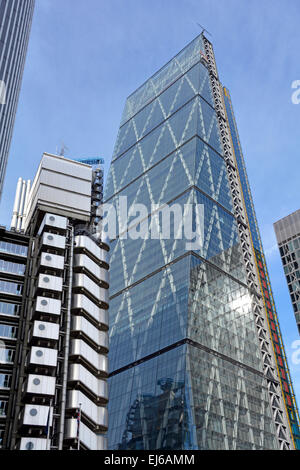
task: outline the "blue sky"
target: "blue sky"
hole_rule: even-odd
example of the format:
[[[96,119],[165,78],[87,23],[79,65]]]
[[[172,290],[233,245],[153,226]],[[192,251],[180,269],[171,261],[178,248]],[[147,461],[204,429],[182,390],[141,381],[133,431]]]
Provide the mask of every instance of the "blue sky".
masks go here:
[[[33,178],[43,151],[55,153],[63,141],[69,149],[65,155],[76,157],[102,156],[106,159],[105,171],[108,169],[119,124],[126,97],[199,33],[198,21],[211,32],[221,81],[230,89],[248,172],[280,321],[294,384],[300,406],[300,366],[291,363],[291,343],[299,338],[272,226],[273,222],[299,208],[300,140],[300,105],[291,104],[292,82],[300,79],[299,55],[300,33],[300,0],[37,0],[31,36],[0,212],[0,223],[9,226],[17,177]]]

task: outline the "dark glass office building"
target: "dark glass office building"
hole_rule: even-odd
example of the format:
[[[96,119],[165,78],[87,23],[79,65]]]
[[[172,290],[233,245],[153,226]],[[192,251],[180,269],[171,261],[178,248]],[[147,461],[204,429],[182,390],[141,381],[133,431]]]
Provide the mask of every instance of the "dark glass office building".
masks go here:
[[[201,34],[127,99],[119,131],[106,187],[105,201],[119,209],[120,196],[126,196],[128,208],[136,202],[147,206],[149,220],[153,206],[199,204],[204,205],[204,240],[199,249],[187,249],[185,238],[178,239],[172,231],[169,239],[133,238],[130,233],[137,229],[133,217],[129,218],[127,237],[118,233],[111,245],[110,326],[109,449],[292,449],[298,446],[298,417],[268,280],[262,285],[260,271],[267,277],[254,211],[247,206],[252,202],[228,91],[220,85],[211,43]],[[273,319],[272,326],[268,311]]]
[[[297,211],[281,219],[274,224],[274,228],[285,275],[296,320],[299,333],[300,333],[300,210]]]
[[[0,0],[0,104],[0,200],[2,193],[7,163],[15,118],[22,78],[26,55],[34,8],[35,0]]]

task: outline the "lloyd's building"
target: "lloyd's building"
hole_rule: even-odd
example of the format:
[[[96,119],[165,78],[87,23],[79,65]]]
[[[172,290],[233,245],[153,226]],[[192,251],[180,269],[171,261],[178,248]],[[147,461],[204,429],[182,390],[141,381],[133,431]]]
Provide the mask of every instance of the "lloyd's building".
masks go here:
[[[107,380],[108,325],[109,247],[102,238],[97,209],[102,200],[103,171],[98,159],[76,161],[59,156],[44,153],[32,184],[19,177],[10,231],[0,226],[0,449],[43,450],[84,449],[105,450],[108,421],[106,404],[108,400]]]
[[[131,95],[127,99],[116,143],[105,192],[105,202],[118,206],[121,196],[126,196],[128,207],[135,203],[147,205],[150,219],[152,204],[165,205],[195,203],[204,205],[204,240],[199,250],[186,250],[186,240],[173,237],[169,239],[133,239],[129,220],[127,238],[117,233],[111,244],[110,273],[110,337],[109,420],[108,449],[300,449],[299,419],[264,256],[229,92],[220,82],[211,44],[202,33]]]

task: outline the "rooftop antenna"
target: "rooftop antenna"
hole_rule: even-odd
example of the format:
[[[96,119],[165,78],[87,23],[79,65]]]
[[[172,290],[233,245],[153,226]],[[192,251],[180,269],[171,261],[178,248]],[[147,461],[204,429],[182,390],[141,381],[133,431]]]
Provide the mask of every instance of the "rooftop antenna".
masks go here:
[[[61,156],[65,156],[65,152],[70,149],[63,143],[62,143],[60,151],[58,155]],[[57,152],[58,154],[58,146],[56,150]]]
[[[202,36],[204,32],[205,32],[211,36],[213,35],[201,25],[202,24],[196,23],[202,30],[201,34]]]

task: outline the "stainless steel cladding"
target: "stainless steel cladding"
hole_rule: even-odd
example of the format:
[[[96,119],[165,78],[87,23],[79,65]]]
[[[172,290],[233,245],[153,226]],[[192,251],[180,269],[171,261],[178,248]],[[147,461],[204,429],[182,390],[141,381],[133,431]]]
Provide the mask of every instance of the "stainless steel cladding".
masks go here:
[[[99,260],[108,264],[109,262],[109,255],[108,251],[100,247],[92,238],[85,236],[80,235],[75,237],[75,244],[76,248],[81,248],[85,250],[91,254],[91,255],[96,257]]]
[[[88,320],[81,316],[73,316],[72,321],[72,326],[71,330],[74,332],[81,332],[83,335],[85,337],[94,343],[96,347],[108,353],[108,332],[104,331],[100,331],[98,328],[91,324]]]
[[[20,449],[21,450],[46,450],[47,448],[47,442],[45,438],[39,438],[27,437],[25,438],[21,438]]]
[[[91,214],[91,196],[92,168],[88,165],[70,160],[63,157],[45,153],[43,156],[30,190],[26,211],[25,229],[26,231],[36,208],[43,210],[47,213],[70,217],[77,220],[88,222]]]
[[[29,364],[35,364],[52,367],[56,367],[57,363],[57,350],[48,348],[34,347],[32,347],[30,351],[29,362]]]
[[[107,403],[108,399],[108,386],[107,381],[103,379],[99,379],[92,373],[81,364],[74,364],[76,363],[70,365],[69,374],[69,382],[76,382],[77,386],[85,388],[89,394],[93,394],[97,402],[102,402]]]
[[[86,274],[76,273],[74,276],[74,288],[78,287],[85,291],[92,296],[97,301],[99,301],[108,304],[109,295],[108,294],[108,289],[106,288],[102,288],[96,283],[92,280]]]
[[[86,448],[101,449],[106,448],[106,439],[102,436],[98,436],[101,432],[105,433],[108,428],[108,418],[106,405],[108,400],[108,395],[106,379],[108,375],[108,298],[109,277],[108,272],[108,246],[92,236],[82,235],[75,236],[74,253],[74,264],[71,335],[70,359],[71,364],[69,371],[69,388],[74,388],[68,392],[68,413],[81,403],[81,411],[84,423],[80,439]],[[67,420],[67,439],[71,439],[74,434],[74,420]]]
[[[105,431],[107,430],[108,424],[108,419],[107,408],[104,406],[98,406],[82,392],[78,390],[72,390],[68,392],[68,396],[67,409],[78,409],[78,403],[81,403],[81,411],[88,417],[90,421],[92,421],[93,425],[98,427]]]
[[[104,435],[108,429],[108,387],[107,382],[109,341],[108,337],[109,277],[109,246],[97,232],[95,212],[91,207],[95,202],[95,176],[97,172],[89,165],[45,153],[30,189],[21,179],[18,184],[12,224],[16,233],[24,227],[30,238],[28,276],[24,282],[24,314],[26,318],[25,331],[26,341],[19,346],[18,356],[22,357],[19,375],[22,379],[16,386],[18,390],[11,443],[11,448],[27,450],[82,449],[102,450],[106,448],[106,439]],[[78,422],[79,407],[81,416]]]
[[[41,426],[46,427],[49,416],[49,423],[52,427],[53,407],[50,408],[47,406],[32,404],[25,406],[23,422],[24,425],[37,426]]]
[[[102,435],[97,434],[94,432],[87,426],[83,423],[81,423],[81,430],[80,439],[86,448],[92,450],[107,450],[107,444],[106,437]],[[66,439],[70,439],[75,440],[77,439],[77,419],[68,419],[66,422],[66,426],[65,435]]]
[[[49,297],[39,296],[37,296],[35,306],[35,311],[41,313],[58,316],[61,314],[61,301],[62,300]]]
[[[36,395],[40,396],[41,395],[54,395],[55,392],[56,378],[54,377],[42,375],[30,374],[29,373],[27,382],[26,391],[27,393]]]
[[[97,353],[94,349],[88,345],[85,341],[77,339],[73,339],[71,343],[70,356],[77,356],[89,367],[96,370],[100,375],[100,373],[107,377],[108,374],[108,360],[107,355]]]

